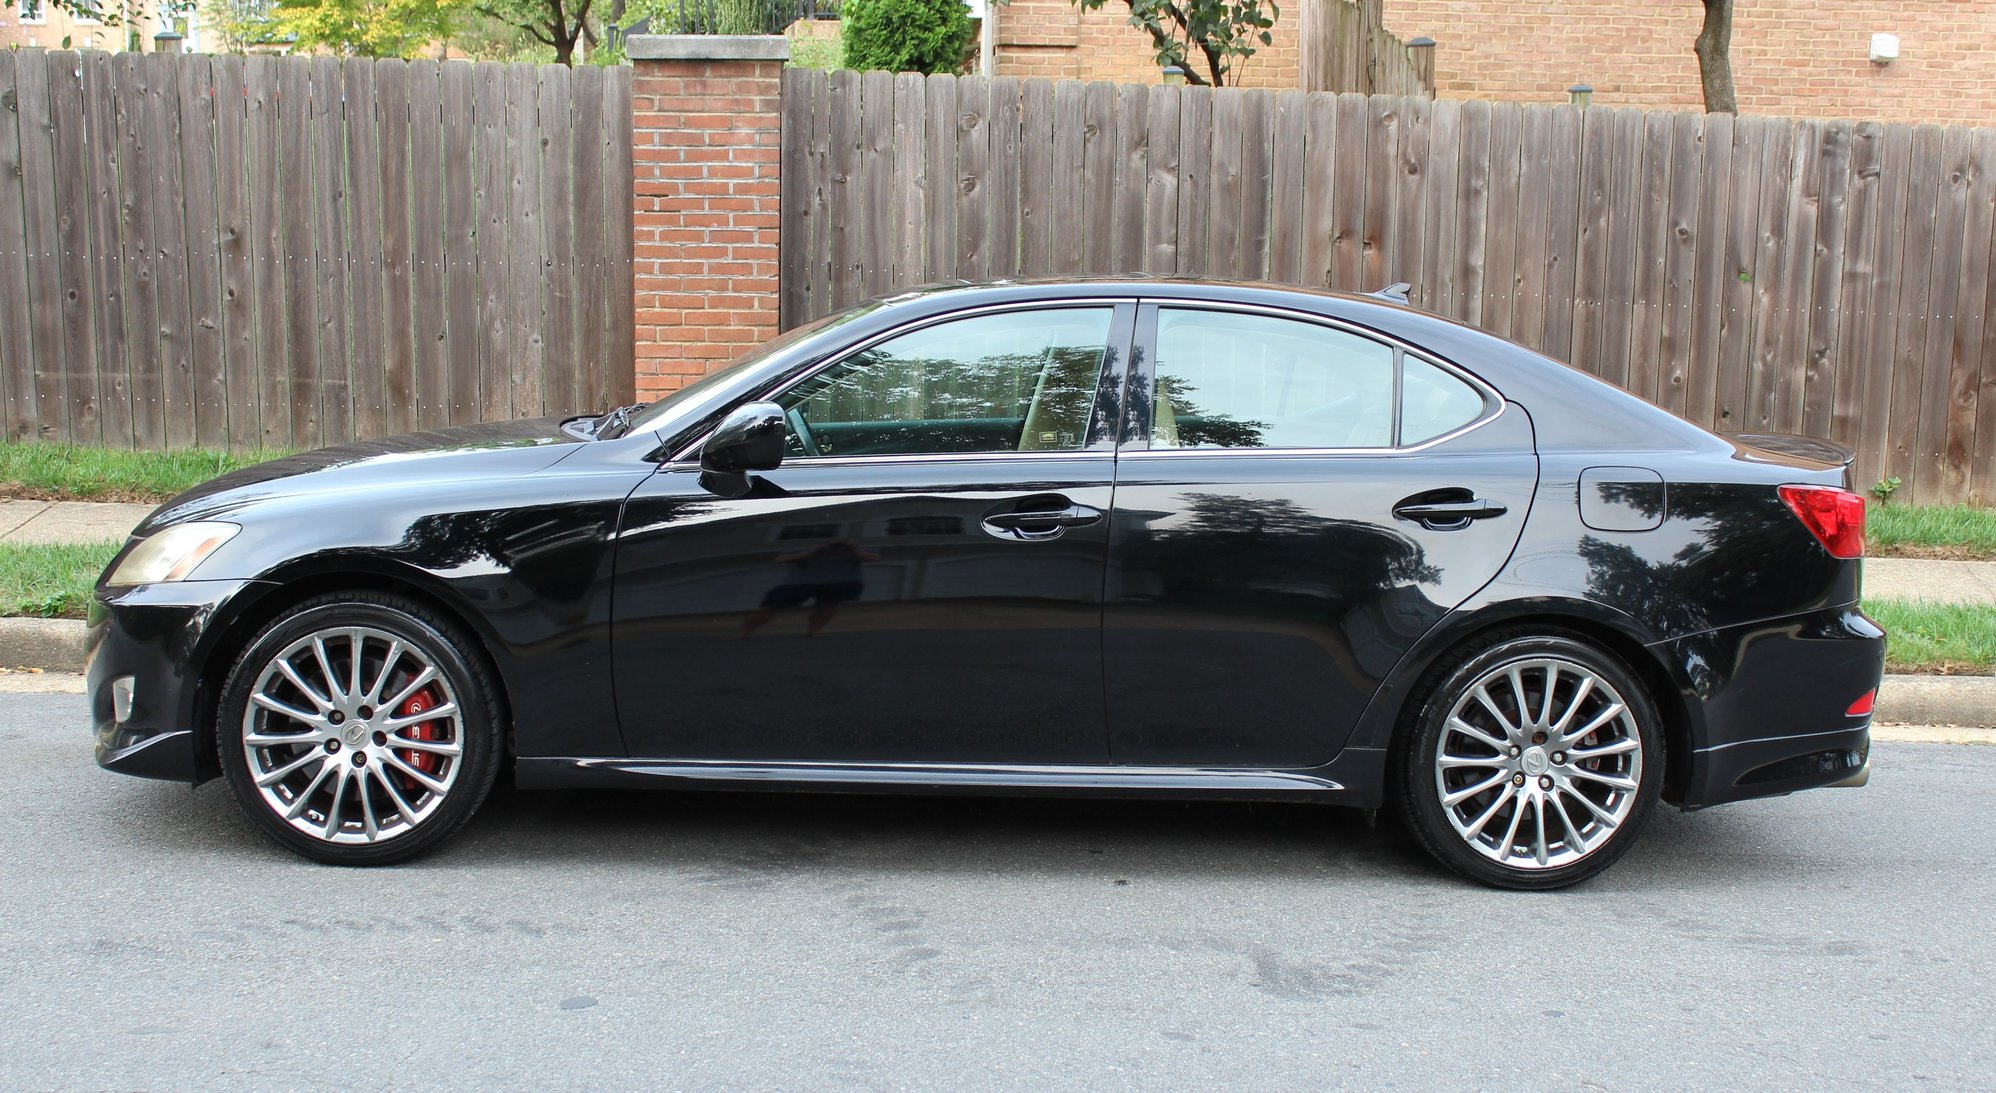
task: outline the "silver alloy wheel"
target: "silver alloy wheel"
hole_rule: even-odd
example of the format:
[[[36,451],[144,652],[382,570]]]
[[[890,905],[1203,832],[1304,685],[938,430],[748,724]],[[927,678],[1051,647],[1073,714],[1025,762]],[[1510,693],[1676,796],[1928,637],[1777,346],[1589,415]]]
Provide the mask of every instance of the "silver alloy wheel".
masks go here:
[[[1458,834],[1484,857],[1507,867],[1541,870],[1571,865],[1607,844],[1634,808],[1642,778],[1643,750],[1635,718],[1623,696],[1603,677],[1577,661],[1556,657],[1534,657],[1501,664],[1477,679],[1458,697],[1443,728],[1434,762],[1436,785],[1444,813]]]
[[[439,809],[457,779],[463,756],[463,722],[455,691],[429,650],[387,631],[365,626],[325,628],[294,641],[264,666],[251,692],[243,717],[242,740],[251,778],[265,803],[293,828],[324,842],[371,845],[408,833]]]

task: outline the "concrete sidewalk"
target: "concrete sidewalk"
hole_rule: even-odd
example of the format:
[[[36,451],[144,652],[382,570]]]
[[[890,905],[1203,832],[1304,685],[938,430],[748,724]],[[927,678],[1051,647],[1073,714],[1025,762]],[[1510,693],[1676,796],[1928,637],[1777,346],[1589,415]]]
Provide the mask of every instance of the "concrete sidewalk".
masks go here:
[[[120,542],[156,506],[149,504],[0,500],[0,544]]]
[[[1862,593],[1866,598],[1883,598],[1927,601],[1937,603],[1980,604],[1996,605],[1996,562],[1882,558],[1865,560]]]

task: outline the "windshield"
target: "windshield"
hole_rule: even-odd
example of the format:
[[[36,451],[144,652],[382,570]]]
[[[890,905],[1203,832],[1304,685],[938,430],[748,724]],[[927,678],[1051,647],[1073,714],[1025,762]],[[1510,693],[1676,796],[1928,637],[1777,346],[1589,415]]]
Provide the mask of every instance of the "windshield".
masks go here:
[[[879,301],[868,301],[796,327],[754,348],[733,362],[708,374],[647,406],[612,434],[619,437],[650,429],[680,407],[696,402],[714,389],[721,387],[745,370],[752,368],[808,338],[863,316],[880,306]]]

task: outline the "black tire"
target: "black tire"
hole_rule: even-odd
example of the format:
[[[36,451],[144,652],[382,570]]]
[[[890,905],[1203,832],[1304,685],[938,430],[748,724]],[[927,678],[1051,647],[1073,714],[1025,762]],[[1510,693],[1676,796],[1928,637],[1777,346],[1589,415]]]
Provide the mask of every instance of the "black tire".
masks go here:
[[[1406,707],[1389,772],[1389,793],[1396,811],[1419,844],[1442,864],[1470,879],[1501,888],[1539,890],[1575,885],[1608,867],[1632,846],[1659,797],[1666,760],[1658,713],[1644,685],[1620,659],[1579,635],[1541,628],[1513,629],[1490,634],[1437,663]],[[1497,783],[1450,805],[1444,797],[1488,784]],[[1580,736],[1566,736],[1609,714],[1604,727]],[[1570,703],[1575,710],[1560,732],[1559,716]],[[1528,846],[1513,841],[1520,833],[1531,838]],[[1440,767],[1446,742],[1450,768]],[[1477,696],[1479,684],[1496,709]]]
[[[248,644],[227,676],[217,711],[216,740],[221,767],[236,799],[252,823],[282,846],[311,859],[339,865],[382,865],[405,860],[427,851],[462,827],[484,801],[496,778],[503,751],[504,707],[496,677],[475,640],[459,625],[418,602],[383,592],[355,591],[323,595],[304,602],[264,628]],[[396,707],[359,705],[353,713],[318,709],[305,690],[283,692],[294,707],[316,715],[313,723],[251,707],[252,694],[263,680],[269,700],[282,672],[276,662],[283,651],[326,631],[348,631],[345,653],[336,635],[325,643],[335,667],[322,674],[314,690],[339,705],[347,699],[325,686],[326,678],[345,679],[355,660],[360,660],[361,686],[348,688],[353,699],[364,701],[369,676],[397,641],[405,646],[394,671],[382,666],[374,693],[382,696],[415,680],[415,655],[435,670],[434,681]],[[388,727],[459,750],[436,757],[390,744],[391,739],[419,748],[420,742],[379,731]],[[244,742],[253,720],[261,742],[272,733],[297,733],[301,742],[253,751]],[[421,714],[420,702],[455,704],[451,715],[398,729],[396,721]],[[300,774],[267,790],[258,786],[253,762],[267,778],[289,762],[306,763]],[[320,771],[305,758],[320,753],[339,759],[322,789],[302,786]],[[286,663],[295,673],[303,662],[310,682],[311,653],[293,652]],[[285,792],[303,813],[296,823],[279,812]],[[317,826],[322,815],[333,839],[301,830],[297,822]],[[417,774],[448,787],[433,793]],[[335,782],[341,795],[351,787],[355,800],[332,796]],[[348,822],[366,825],[362,832],[348,831]],[[364,809],[364,819],[342,819]]]

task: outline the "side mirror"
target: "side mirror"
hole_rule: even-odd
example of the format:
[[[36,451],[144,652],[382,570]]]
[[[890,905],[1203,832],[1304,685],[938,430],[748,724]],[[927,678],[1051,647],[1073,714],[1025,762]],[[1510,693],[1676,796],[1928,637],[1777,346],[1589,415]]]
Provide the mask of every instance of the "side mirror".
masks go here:
[[[784,409],[771,402],[755,402],[743,405],[730,412],[721,422],[703,448],[700,462],[704,471],[728,474],[775,469],[784,457],[787,426]]]

